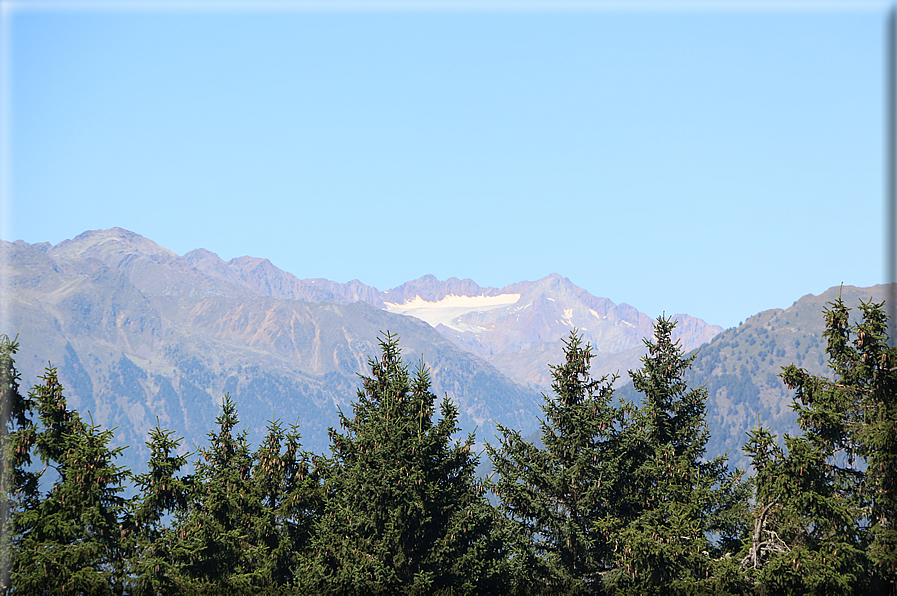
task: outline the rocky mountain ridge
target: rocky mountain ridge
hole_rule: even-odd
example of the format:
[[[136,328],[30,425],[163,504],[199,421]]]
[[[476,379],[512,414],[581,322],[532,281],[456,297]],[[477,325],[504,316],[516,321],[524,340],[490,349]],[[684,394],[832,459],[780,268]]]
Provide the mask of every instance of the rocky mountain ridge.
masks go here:
[[[247,281],[218,267],[218,275],[207,275],[187,260],[133,233],[117,229],[88,233],[55,246],[2,242],[0,250],[9,328],[0,331],[19,337],[21,348],[17,360],[25,388],[35,384],[48,362],[57,367],[71,405],[106,427],[117,427],[116,443],[131,445],[129,466],[145,461],[143,442],[156,420],[198,444],[212,427],[224,392],[235,395],[251,439],[261,434],[272,415],[289,424],[298,420],[307,447],[323,453],[327,445],[326,427],[338,424],[337,408],[348,409],[360,384],[357,374],[369,372],[367,361],[378,354],[378,338],[385,330],[399,335],[406,360],[413,364],[422,357],[431,370],[434,391],[453,400],[460,408],[463,429],[484,431],[496,419],[524,428],[534,428],[539,396],[535,391],[522,387],[476,356],[459,349],[423,321],[393,314],[361,301],[301,301],[266,296],[247,286]]]
[[[453,278],[442,281],[430,274],[382,292],[357,280],[343,284],[323,279],[301,279],[276,267],[267,259],[240,257],[226,262],[210,251],[197,249],[184,254],[183,259],[200,271],[219,280],[240,284],[261,295],[291,300],[330,301],[346,304],[361,301],[389,311],[421,318],[461,348],[485,359],[511,379],[540,391],[548,391],[551,380],[547,363],[559,361],[563,354],[563,340],[573,327],[579,329],[599,354],[594,363],[597,372],[610,373],[634,368],[644,353],[642,338],[650,334],[654,320],[626,303],[616,304],[606,298],[596,297],[556,273],[539,280],[518,282],[501,288],[481,287],[472,280]],[[687,350],[710,341],[722,328],[685,314],[674,314],[677,324],[675,335]],[[505,305],[460,306],[457,299],[510,297]],[[447,310],[458,312],[443,323]]]
[[[135,233],[117,228],[85,233],[56,245],[1,242],[4,290],[10,326],[0,332],[19,334],[22,349],[17,360],[25,388],[34,384],[48,362],[58,367],[72,406],[91,413],[98,423],[117,428],[117,443],[132,445],[132,466],[141,464],[143,440],[156,419],[197,444],[211,428],[223,393],[236,395],[243,420],[258,436],[271,416],[299,423],[307,447],[321,453],[327,449],[326,428],[337,423],[336,408],[348,408],[359,385],[357,374],[367,374],[367,359],[378,354],[378,332],[398,332],[407,361],[414,363],[422,356],[432,373],[435,392],[459,403],[464,431],[477,430],[478,440],[490,440],[493,420],[532,433],[541,414],[539,391],[548,392],[550,365],[563,359],[563,340],[575,326],[594,347],[593,374],[619,373],[618,392],[635,400],[626,371],[637,368],[654,320],[630,306],[594,296],[557,274],[500,288],[481,287],[471,280],[439,280],[429,275],[384,292],[355,280],[346,284],[320,279],[300,279],[261,258],[243,257],[226,261],[201,248],[180,256]],[[776,376],[780,366],[796,362],[816,374],[825,373],[821,310],[837,288],[818,296],[806,295],[789,308],[765,311],[726,331],[687,315],[677,315],[677,336],[686,350],[698,350],[689,383],[708,387],[709,454],[731,451],[737,459],[745,431],[758,421],[780,432],[794,429],[788,392]],[[860,298],[884,299],[884,287],[854,288],[839,289],[853,307]]]

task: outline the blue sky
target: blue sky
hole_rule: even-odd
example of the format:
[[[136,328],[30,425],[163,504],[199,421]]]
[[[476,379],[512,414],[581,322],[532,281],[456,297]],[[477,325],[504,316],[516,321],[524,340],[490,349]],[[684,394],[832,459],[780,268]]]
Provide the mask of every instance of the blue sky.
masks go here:
[[[884,282],[884,21],[888,4],[788,4],[785,9],[744,3],[642,4],[637,9],[587,2],[556,8],[515,3],[447,8],[448,4],[269,4],[263,11],[240,4],[193,4],[189,11],[163,4],[39,3],[4,2],[2,239],[57,243],[91,229],[126,227],[180,254],[201,246],[226,259],[247,255],[263,257],[301,278],[357,279],[384,290],[429,273],[497,287],[558,272],[595,295],[630,304],[652,316],[684,312],[728,328],[764,309],[789,307],[797,298],[842,283],[864,287]]]

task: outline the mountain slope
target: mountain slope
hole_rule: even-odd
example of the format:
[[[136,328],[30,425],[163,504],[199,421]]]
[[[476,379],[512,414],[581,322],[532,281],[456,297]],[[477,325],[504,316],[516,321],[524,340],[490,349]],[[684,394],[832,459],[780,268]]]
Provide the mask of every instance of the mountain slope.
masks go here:
[[[266,259],[242,257],[225,262],[209,250],[197,249],[180,256],[132,232],[116,228],[85,233],[57,245],[2,242],[5,298],[14,327],[0,331],[19,335],[22,346],[18,361],[25,387],[34,384],[48,360],[58,367],[72,404],[105,425],[118,426],[116,442],[133,446],[131,461],[143,462],[145,434],[156,418],[197,444],[211,428],[223,393],[234,394],[255,441],[272,415],[289,422],[299,421],[306,445],[320,453],[327,448],[326,428],[337,423],[337,407],[348,408],[359,385],[357,373],[367,374],[367,358],[378,354],[378,333],[386,330],[399,334],[407,361],[415,362],[422,354],[432,372],[434,389],[459,403],[464,430],[479,428],[478,440],[490,439],[493,419],[528,433],[536,429],[541,391],[549,391],[550,367],[563,359],[563,340],[575,326],[594,347],[593,374],[620,373],[619,394],[637,400],[626,371],[637,368],[654,320],[630,306],[594,296],[557,274],[500,288],[482,288],[470,279],[421,277],[384,292],[358,282],[301,279],[278,269]],[[777,432],[794,431],[791,397],[777,376],[781,366],[794,362],[817,374],[826,373],[821,309],[840,289],[834,288],[819,296],[806,295],[788,309],[772,309],[748,318],[742,326],[724,331],[688,315],[676,315],[676,336],[687,351],[699,348],[689,383],[708,387],[709,455],[729,451],[739,460],[745,431],[759,421]],[[854,307],[861,298],[884,299],[885,287],[861,288],[843,287],[846,302]]]
[[[689,387],[705,384],[708,391],[708,424],[712,433],[707,448],[709,454],[730,453],[730,459],[744,468],[748,463],[741,450],[748,430],[758,424],[769,427],[777,434],[798,432],[795,413],[790,409],[793,396],[778,376],[782,368],[793,363],[816,375],[830,375],[825,350],[823,308],[840,294],[854,315],[861,300],[883,302],[887,294],[887,285],[878,285],[870,288],[857,288],[852,286],[834,287],[819,295],[808,294],[786,309],[770,309],[748,318],[742,325],[723,331],[708,344],[696,350],[697,356],[688,377]],[[636,400],[640,398],[630,384],[619,389],[620,396]]]
[[[559,275],[553,274],[534,282],[526,282],[500,289],[459,288],[452,291],[465,293],[430,292],[425,299],[419,292],[410,300],[411,292],[404,291],[405,302],[401,304],[385,302],[388,310],[425,319],[461,347],[486,359],[511,378],[544,391],[550,389],[551,377],[547,363],[559,363],[563,357],[563,342],[572,328],[577,328],[597,353],[592,365],[598,373],[611,373],[633,367],[644,352],[643,337],[651,334],[654,320],[627,304],[615,304],[608,299],[595,297]],[[682,313],[674,316],[679,323],[674,335],[690,350],[709,341],[723,329]]]
[[[199,445],[212,427],[223,394],[230,391],[237,399],[242,422],[251,428],[251,440],[257,441],[271,415],[291,424],[298,419],[306,446],[321,453],[327,449],[326,427],[337,424],[337,407],[348,408],[360,383],[357,374],[368,372],[367,358],[378,354],[379,331],[398,333],[406,359],[414,363],[422,354],[432,373],[434,391],[455,400],[461,408],[461,425],[470,431],[479,426],[483,437],[493,418],[520,428],[533,428],[539,395],[518,385],[475,356],[462,351],[421,320],[390,313],[365,303],[311,302],[267,297],[247,286],[244,278],[230,276],[207,255],[180,257],[142,237],[120,229],[85,233],[55,246],[2,242],[6,299],[13,327],[1,331],[19,335],[21,349],[17,363],[26,387],[33,385],[48,361],[57,366],[71,404],[105,426],[116,427],[116,444],[131,444],[126,464],[133,466],[145,461],[144,437],[156,419]],[[220,275],[210,275],[190,261],[208,269],[218,267]]]
[[[563,357],[563,340],[574,326],[578,328],[599,354],[593,361],[594,370],[603,373],[613,373],[634,367],[645,351],[641,338],[651,333],[654,320],[626,303],[616,304],[606,298],[596,297],[555,273],[536,281],[523,281],[500,288],[478,286],[473,280],[453,278],[442,281],[429,274],[382,292],[355,280],[344,284],[322,279],[302,279],[279,269],[266,259],[242,256],[226,262],[207,250],[197,249],[184,254],[183,259],[200,271],[218,280],[239,284],[260,295],[291,300],[332,301],[345,304],[361,301],[397,314],[403,314],[424,320],[462,349],[483,358],[512,380],[538,391],[549,391],[551,382],[549,363],[559,363]],[[675,337],[682,340],[687,350],[710,341],[722,328],[684,314],[674,314],[678,324]]]

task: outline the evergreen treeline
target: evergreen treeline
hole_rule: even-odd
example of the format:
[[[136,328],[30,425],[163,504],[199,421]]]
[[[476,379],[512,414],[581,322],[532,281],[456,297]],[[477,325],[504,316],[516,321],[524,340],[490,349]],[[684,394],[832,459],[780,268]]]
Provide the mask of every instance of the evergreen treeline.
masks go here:
[[[331,455],[314,455],[302,449],[298,429],[272,419],[263,442],[254,452],[239,428],[236,402],[227,394],[205,448],[182,456],[181,440],[158,426],[150,431],[148,472],[136,475],[114,463],[121,450],[109,448],[113,434],[68,407],[54,367],[23,397],[14,361],[17,341],[0,335],[0,444],[3,465],[0,471],[0,591],[11,594],[810,594],[897,593],[897,349],[888,346],[883,304],[861,303],[862,321],[852,326],[840,297],[824,311],[831,378],[815,377],[792,364],[778,375],[793,390],[801,435],[778,438],[762,427],[750,430],[745,447],[756,473],[729,472],[725,456],[707,460],[706,390],[688,386],[684,378],[692,362],[671,339],[674,322],[659,317],[640,369],[630,372],[640,403],[614,398],[614,377],[590,377],[591,350],[574,330],[566,343],[565,362],[553,367],[552,395],[545,396],[541,449],[523,439],[517,430],[500,427],[498,444],[485,447],[495,470],[491,479],[478,479],[474,436],[454,441],[459,411],[447,398],[438,403],[422,362],[411,370],[402,360],[397,337],[386,333],[349,413],[340,412],[340,429],[330,429]],[[132,499],[122,496],[129,482],[139,490]]]

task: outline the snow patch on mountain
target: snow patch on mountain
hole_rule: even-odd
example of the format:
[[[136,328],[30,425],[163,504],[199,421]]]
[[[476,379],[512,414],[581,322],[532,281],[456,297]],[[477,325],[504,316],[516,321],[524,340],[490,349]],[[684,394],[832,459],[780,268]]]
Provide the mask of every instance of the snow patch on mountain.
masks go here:
[[[418,296],[401,304],[384,302],[387,312],[411,316],[425,321],[434,327],[442,323],[447,327],[461,331],[477,331],[482,330],[471,325],[454,321],[459,317],[472,312],[483,312],[505,307],[517,303],[521,294],[514,293],[491,296],[464,296],[450,295],[438,301],[428,301]]]

